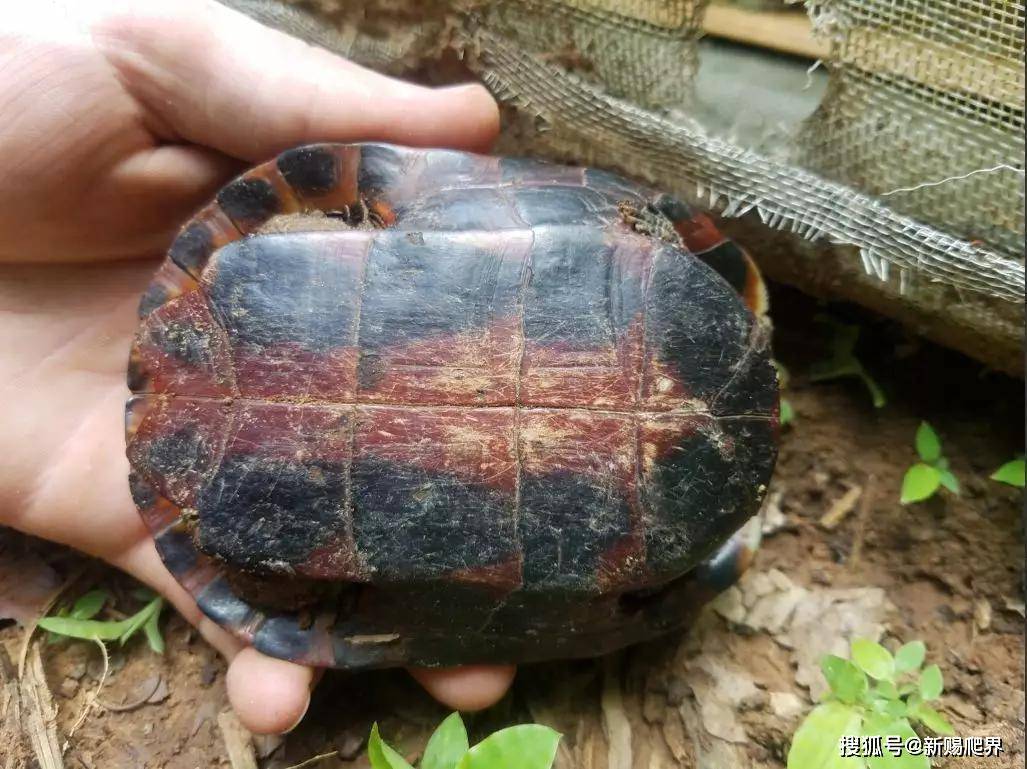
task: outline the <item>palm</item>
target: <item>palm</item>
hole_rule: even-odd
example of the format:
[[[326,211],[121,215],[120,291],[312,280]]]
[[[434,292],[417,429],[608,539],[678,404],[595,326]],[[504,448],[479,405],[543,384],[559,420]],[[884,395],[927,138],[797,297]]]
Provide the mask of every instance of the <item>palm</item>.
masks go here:
[[[126,488],[127,461],[123,457],[122,414],[127,391],[124,378],[127,351],[135,321],[135,306],[153,268],[151,259],[128,262],[79,266],[57,265],[7,266],[0,268],[0,336],[10,341],[0,361],[1,398],[14,407],[0,436],[0,450],[7,458],[0,477],[0,507],[6,520],[20,529],[73,546],[119,565],[146,536]]]
[[[76,49],[74,77],[67,75],[67,62],[60,57],[37,55],[54,47],[38,40],[2,47],[0,66],[17,66],[28,82],[50,84],[44,100],[17,79],[4,80],[0,95],[18,120],[35,127],[33,133],[12,131],[0,147],[0,164],[10,171],[0,190],[0,260],[10,262],[0,268],[0,337],[8,341],[0,363],[3,402],[14,405],[8,427],[0,433],[0,449],[9,460],[0,471],[0,518],[36,535],[57,540],[122,566],[146,536],[128,495],[120,413],[127,393],[123,375],[139,297],[173,228],[229,169],[231,160],[216,153],[187,146],[162,145],[162,138],[145,125],[144,115],[97,49]],[[187,180],[167,186],[167,162],[174,155]],[[39,143],[39,133],[52,138]]]
[[[268,30],[216,4],[199,0],[139,7],[121,0],[67,0],[66,6],[47,2],[0,20],[0,101],[8,118],[0,142],[0,374],[0,401],[7,407],[0,428],[0,523],[80,549],[117,565],[161,591],[224,653],[235,658],[228,673],[229,695],[242,720],[256,731],[282,731],[302,716],[312,671],[259,656],[202,617],[194,602],[164,568],[128,492],[123,430],[127,355],[137,321],[135,307],[176,227],[242,166],[304,141],[372,138],[403,143],[474,148],[489,144],[498,129],[495,103],[478,87],[434,91],[393,81]],[[488,705],[508,687],[512,670],[490,669],[415,674],[434,695],[463,710]]]

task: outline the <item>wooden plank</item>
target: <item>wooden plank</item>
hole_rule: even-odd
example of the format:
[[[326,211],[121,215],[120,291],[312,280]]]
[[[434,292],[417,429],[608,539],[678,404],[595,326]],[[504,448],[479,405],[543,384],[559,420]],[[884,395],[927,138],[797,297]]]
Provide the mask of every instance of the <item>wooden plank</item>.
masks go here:
[[[838,61],[865,71],[918,83],[937,90],[964,95],[968,99],[983,98],[1002,103],[1020,111],[1024,109],[1025,77],[1023,63],[997,56],[987,57],[976,51],[861,26],[851,31],[847,43],[839,48]]]
[[[857,27],[850,31],[847,43],[839,47],[836,61],[868,72],[914,82],[939,90],[986,98],[1022,110],[1024,105],[1024,71],[1019,62],[995,57],[988,59],[975,52],[875,28]],[[706,10],[704,29],[707,35],[814,59],[827,59],[830,52],[829,43],[813,36],[809,17],[800,9],[773,11],[755,11],[733,6],[713,3]]]
[[[803,10],[755,11],[729,5],[711,4],[706,10],[703,27],[708,35],[812,59],[827,58],[830,44],[813,36],[811,22]]]

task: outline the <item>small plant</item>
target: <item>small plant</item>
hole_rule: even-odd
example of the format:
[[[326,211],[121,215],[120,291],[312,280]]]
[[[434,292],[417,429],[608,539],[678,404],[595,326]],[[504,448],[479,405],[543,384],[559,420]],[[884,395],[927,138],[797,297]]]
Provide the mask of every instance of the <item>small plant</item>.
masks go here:
[[[1025,488],[1025,459],[1021,457],[1005,463],[989,476],[991,479],[997,481],[1013,486],[1021,488]]]
[[[785,397],[780,397],[779,402],[779,424],[783,427],[794,421],[795,417],[795,412],[793,407],[790,402]],[[782,391],[788,388],[791,378],[790,373],[785,365],[776,359],[772,359],[772,364],[776,371],[780,391]]]
[[[860,333],[859,326],[843,323],[826,316],[818,316],[817,320],[831,330],[830,351],[831,356],[810,366],[809,377],[811,382],[826,381],[847,377],[859,377],[870,393],[875,408],[882,408],[887,404],[883,391],[856,356],[855,349]]]
[[[164,600],[145,589],[135,590],[134,597],[148,602],[139,611],[123,620],[100,620],[94,619],[111,599],[110,594],[101,588],[87,592],[70,607],[64,607],[55,614],[41,619],[38,624],[40,628],[49,632],[51,641],[60,638],[73,638],[98,641],[117,641],[122,645],[141,630],[145,635],[151,649],[158,653],[163,653],[165,645],[159,626],[159,620]]]
[[[934,495],[941,486],[956,494],[960,494],[960,484],[949,468],[948,459],[943,455],[940,439],[932,427],[926,422],[922,422],[916,432],[915,447],[921,461],[913,465],[907,470],[903,479],[900,500],[902,504],[922,501]]]
[[[561,735],[549,727],[533,724],[514,726],[495,732],[474,746],[469,746],[466,729],[459,714],[454,712],[440,724],[429,740],[418,769],[550,769],[555,759],[557,748]],[[382,740],[376,723],[372,728],[368,745],[368,755],[372,769],[414,769],[401,755]]]
[[[794,409],[787,399],[781,398],[779,408],[779,422],[781,426],[785,426],[793,422],[795,415]]]
[[[906,740],[916,737],[913,726],[918,723],[939,735],[953,735],[954,731],[948,721],[928,703],[938,698],[943,690],[942,674],[937,664],[922,668],[926,652],[924,642],[916,641],[905,644],[893,655],[881,645],[865,639],[855,639],[851,646],[851,661],[830,654],[821,661],[821,668],[830,688],[829,694],[807,717],[795,733],[787,760],[788,769],[929,769],[931,762],[927,756],[910,754],[903,749],[897,754],[884,747],[879,757],[863,756],[864,750],[854,751],[859,755],[842,755],[843,738],[856,741],[881,739],[882,747],[889,738],[899,738],[904,746]]]

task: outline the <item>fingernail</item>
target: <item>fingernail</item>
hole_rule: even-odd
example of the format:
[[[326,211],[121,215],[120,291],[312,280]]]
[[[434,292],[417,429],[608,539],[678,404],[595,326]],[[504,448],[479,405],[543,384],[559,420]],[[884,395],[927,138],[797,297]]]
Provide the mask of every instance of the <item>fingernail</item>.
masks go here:
[[[465,94],[469,95],[473,93],[477,95],[483,92],[487,94],[489,93],[487,88],[479,82],[472,81],[470,82],[445,86],[437,89],[441,91],[453,94]]]
[[[305,717],[309,709],[311,701],[310,696],[307,696],[306,704],[301,714],[295,722],[289,728],[282,732],[283,735],[288,734],[295,730],[298,727]]]

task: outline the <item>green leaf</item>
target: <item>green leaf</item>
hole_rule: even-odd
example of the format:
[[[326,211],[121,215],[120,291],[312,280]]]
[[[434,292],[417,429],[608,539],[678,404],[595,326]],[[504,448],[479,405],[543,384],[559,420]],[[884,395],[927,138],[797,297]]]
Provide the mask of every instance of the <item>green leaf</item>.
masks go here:
[[[430,738],[420,765],[420,769],[454,769],[461,758],[467,753],[469,746],[466,729],[459,713],[453,713],[440,724]]]
[[[1020,488],[1024,488],[1025,484],[1025,461],[1023,458],[1010,461],[1004,464],[991,474],[990,478],[997,481]]]
[[[808,379],[812,382],[820,382],[852,376],[860,376],[861,370],[859,362],[853,359],[842,360],[830,359],[825,361],[819,361],[811,365],[808,372]]]
[[[842,702],[848,704],[854,704],[865,694],[868,688],[868,682],[865,673],[850,661],[834,655],[826,655],[821,662],[821,669],[835,697]]]
[[[157,597],[135,614],[124,621],[125,627],[123,632],[119,639],[119,643],[123,644],[145,625],[152,615],[159,612],[163,604],[163,598]]]
[[[793,421],[795,417],[794,409],[788,400],[782,398],[780,401],[779,410],[779,422],[781,426],[785,426]]]
[[[903,480],[900,500],[903,505],[927,499],[935,493],[940,483],[940,473],[935,467],[921,463],[917,463],[910,467],[906,472]]]
[[[786,366],[780,361],[775,359],[771,359],[771,363],[776,371],[778,383],[781,389],[786,389],[790,382],[790,373]]]
[[[881,681],[890,681],[894,678],[895,664],[893,657],[883,646],[868,639],[859,638],[852,640],[851,649],[851,655],[854,663],[872,678]]]
[[[940,484],[956,495],[959,495],[961,491],[959,481],[950,470],[942,468],[943,469],[939,469],[939,480]]]
[[[898,689],[892,681],[886,680],[878,682],[875,688],[876,693],[885,699],[894,700],[898,698]]]
[[[165,650],[164,640],[159,628],[160,611],[155,611],[150,616],[143,627],[150,648],[157,654],[163,654]]]
[[[917,737],[909,722],[906,718],[893,719],[886,717],[869,717],[865,723],[863,734],[867,736],[882,736],[882,741],[889,736],[900,736],[903,746],[908,739]],[[900,755],[896,756],[885,747],[883,756],[867,758],[870,769],[930,769],[930,759],[924,755],[911,755],[903,749]]]
[[[806,718],[794,735],[787,759],[787,769],[863,769],[866,765],[864,758],[856,756],[843,757],[839,748],[841,737],[860,734],[862,718],[858,710],[850,706],[837,702],[829,702],[816,707]]]
[[[68,615],[73,619],[88,620],[96,616],[102,609],[104,605],[111,596],[106,590],[101,589],[97,589],[88,592],[81,596],[75,603]]]
[[[894,719],[905,717],[908,713],[908,707],[904,701],[897,699],[884,698],[876,701],[874,711],[889,718]]]
[[[941,457],[941,445],[940,440],[933,428],[926,422],[921,422],[917,430],[915,437],[915,446],[918,454],[925,463],[932,464],[936,463]]]
[[[111,622],[91,620],[80,620],[67,617],[45,617],[39,621],[38,626],[43,629],[59,635],[87,640],[116,640],[121,636],[128,624],[127,620],[119,622]]]
[[[918,719],[928,728],[937,734],[950,736],[955,734],[954,729],[945,717],[936,710],[925,704],[920,703],[910,715]]]
[[[554,761],[561,735],[550,727],[534,724],[509,727],[494,733],[470,749],[459,762],[458,769],[550,769]]]
[[[919,670],[924,661],[926,653],[926,645],[921,641],[917,640],[908,643],[902,646],[895,654],[895,668],[897,673],[904,673]]]
[[[941,694],[943,690],[943,677],[938,665],[931,665],[924,669],[920,678],[920,693],[923,700],[928,701],[938,698]]]
[[[368,756],[372,769],[413,769],[409,763],[399,754],[380,738],[377,722],[372,727],[368,743]]]
[[[884,407],[887,401],[883,391],[878,384],[864,368],[860,364],[859,371],[859,375],[870,393],[874,407],[879,409]]]

